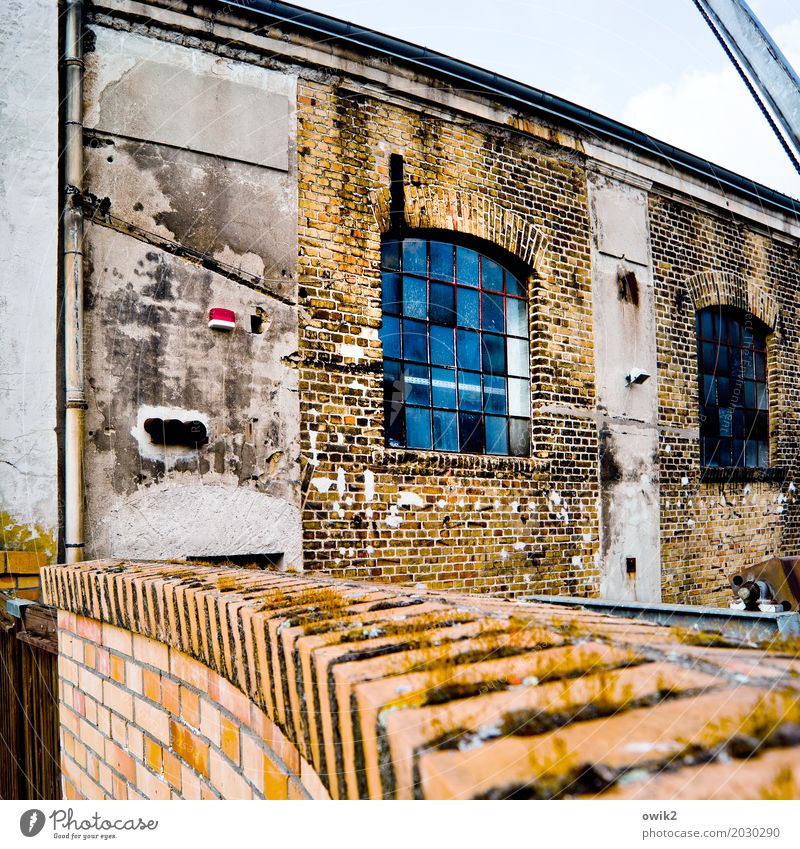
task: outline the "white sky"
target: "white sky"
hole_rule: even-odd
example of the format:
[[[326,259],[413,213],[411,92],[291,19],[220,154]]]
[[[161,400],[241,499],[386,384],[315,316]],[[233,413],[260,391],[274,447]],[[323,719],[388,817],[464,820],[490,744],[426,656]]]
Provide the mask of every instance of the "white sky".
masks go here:
[[[293,0],[299,4],[442,52],[558,95],[623,122],[790,195],[800,198],[800,179],[737,74],[691,0],[444,0]],[[796,0],[749,0],[749,4],[796,70],[800,70],[800,2]]]

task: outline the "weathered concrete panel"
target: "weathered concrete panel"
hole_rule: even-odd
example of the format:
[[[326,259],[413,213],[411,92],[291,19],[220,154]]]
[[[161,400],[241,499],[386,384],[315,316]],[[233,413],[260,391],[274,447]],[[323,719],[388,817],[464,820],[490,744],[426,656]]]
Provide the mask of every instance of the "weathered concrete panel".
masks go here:
[[[294,270],[297,253],[296,187],[293,175],[234,161],[149,143],[141,143],[111,136],[92,138],[85,147],[87,189],[100,198],[107,197],[111,200],[110,213],[119,219],[214,258],[238,269],[274,281],[287,297],[295,298]]]
[[[86,98],[86,188],[99,198],[108,197],[114,228],[96,223],[87,228],[87,310],[89,406],[87,417],[88,550],[95,555],[142,557],[211,556],[284,553],[287,564],[301,563],[299,503],[299,408],[296,372],[287,359],[297,351],[297,309],[258,291],[261,283],[290,303],[296,298],[297,193],[295,151],[295,81],[294,77],[140,35],[93,26],[95,49],[87,55]],[[147,417],[203,421],[209,433],[209,443],[198,448],[156,445],[142,427]],[[238,325],[230,334],[207,328],[208,309],[217,306],[235,310]],[[205,269],[185,252],[212,260],[230,277]]]
[[[595,342],[597,406],[611,416],[652,423],[656,422],[657,400],[657,368],[653,288],[649,268],[627,265],[619,260],[594,252],[592,264],[594,311],[596,333]],[[634,285],[638,288],[635,298],[622,296],[620,275],[634,275],[635,283],[628,277],[627,287]],[[644,383],[629,385],[626,378],[636,370],[645,372],[651,376]]]
[[[4,5],[0,39],[0,265],[3,274],[0,295],[0,521],[0,547],[39,548],[54,557],[57,522],[56,353],[58,206],[57,164],[58,160],[58,6],[50,0],[10,0]]]
[[[637,188],[616,182],[613,190],[597,191],[592,194],[590,202],[592,217],[595,227],[593,232],[595,247],[602,253],[645,266],[649,259],[647,213],[647,194]]]
[[[291,128],[295,97],[292,77],[153,39],[98,27],[94,29],[97,51],[88,56],[86,126],[92,129],[285,170],[289,168]]]
[[[652,271],[648,264],[647,195],[641,190],[595,175],[588,181],[593,235],[592,268],[597,402],[599,417],[601,502],[600,509],[601,597],[622,600],[657,601],[661,599],[658,476],[658,406],[655,310]],[[642,384],[628,383],[627,376],[639,371],[650,375]]]
[[[164,557],[285,552],[287,562],[298,562],[300,555],[299,484],[299,411],[296,371],[283,360],[297,350],[297,316],[294,308],[139,241],[99,225],[90,225],[87,232],[91,270],[87,283],[87,321],[89,405],[87,420],[88,551],[92,555]],[[143,431],[144,418],[153,415],[206,422],[210,442],[198,449],[156,446]],[[214,305],[235,310],[238,326],[231,332],[214,331],[207,326],[208,309]],[[262,316],[261,333],[251,332],[250,316]]]
[[[601,503],[601,531],[600,535],[601,565],[600,593],[602,598],[618,600],[658,601],[661,597],[660,575],[659,506],[657,471],[657,430],[616,423],[610,423],[600,435]],[[628,573],[626,561],[635,558],[635,571]]]
[[[101,532],[108,542],[108,553],[114,557],[137,558],[163,558],[167,549],[170,557],[217,556],[231,556],[257,554],[283,554],[286,565],[301,564],[301,540],[298,531],[300,520],[298,506],[249,489],[209,484],[192,484],[177,486],[169,483],[143,488],[123,503],[117,502],[100,520]]]

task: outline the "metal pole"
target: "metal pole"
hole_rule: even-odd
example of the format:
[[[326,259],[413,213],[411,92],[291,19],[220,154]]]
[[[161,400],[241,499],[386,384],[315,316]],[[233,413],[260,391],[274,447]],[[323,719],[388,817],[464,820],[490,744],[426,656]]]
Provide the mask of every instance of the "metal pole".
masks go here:
[[[65,14],[65,137],[64,158],[65,190],[63,214],[63,262],[65,309],[65,454],[64,458],[65,480],[65,550],[67,563],[76,563],[84,559],[84,436],[86,403],[84,383],[83,294],[83,213],[81,203],[83,184],[83,111],[82,0],[67,0]]]
[[[744,81],[798,171],[800,170],[800,78],[744,0],[693,0]],[[783,135],[775,124],[773,117],[783,126]],[[758,87],[759,95],[753,86]]]

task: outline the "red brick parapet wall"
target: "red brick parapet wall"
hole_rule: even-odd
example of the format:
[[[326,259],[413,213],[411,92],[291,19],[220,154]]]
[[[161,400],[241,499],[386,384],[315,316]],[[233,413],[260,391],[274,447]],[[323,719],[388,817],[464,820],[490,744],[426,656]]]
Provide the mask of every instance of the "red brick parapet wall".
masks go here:
[[[554,797],[663,798],[797,798],[800,794],[800,662],[795,645],[774,645],[771,650],[726,648],[718,640],[663,627],[538,604],[524,604],[338,580],[316,575],[213,568],[189,564],[100,561],[43,570],[45,600],[59,608],[59,662],[64,792],[69,798],[550,798]]]

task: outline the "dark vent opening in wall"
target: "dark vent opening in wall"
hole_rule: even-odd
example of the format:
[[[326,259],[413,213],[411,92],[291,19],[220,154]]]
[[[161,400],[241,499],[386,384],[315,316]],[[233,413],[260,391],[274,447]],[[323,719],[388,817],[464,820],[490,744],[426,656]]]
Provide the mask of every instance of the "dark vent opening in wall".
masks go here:
[[[232,567],[250,569],[284,569],[284,553],[280,553],[269,553],[226,555],[212,556],[189,556],[185,558],[188,562],[204,565],[217,565],[221,567]]]
[[[634,272],[621,270],[618,275],[619,295],[620,299],[628,302],[638,307],[639,303],[639,284]]]
[[[390,232],[400,237],[404,224],[405,203],[404,188],[404,164],[403,157],[398,154],[391,154],[389,161],[390,193]]]

